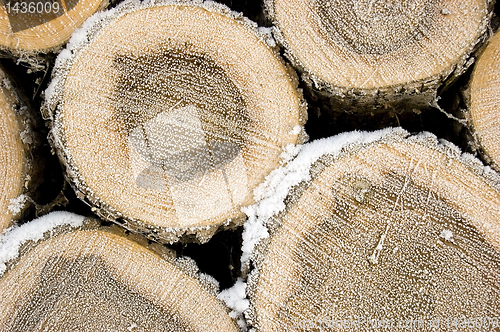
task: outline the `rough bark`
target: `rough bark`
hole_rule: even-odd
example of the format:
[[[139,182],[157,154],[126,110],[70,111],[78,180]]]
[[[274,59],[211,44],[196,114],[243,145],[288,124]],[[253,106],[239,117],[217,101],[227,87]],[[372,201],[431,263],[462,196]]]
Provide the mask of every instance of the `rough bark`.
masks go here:
[[[465,324],[460,319],[484,318],[491,325],[476,325],[486,329],[492,328],[500,309],[500,205],[499,176],[469,155],[461,155],[455,146],[440,143],[431,135],[410,136],[406,133],[393,133],[369,142],[351,143],[338,148],[337,153],[324,155],[311,165],[310,178],[293,187],[285,201],[285,210],[265,222],[271,235],[256,246],[253,255],[254,269],[249,278],[249,291],[252,307],[249,313],[249,321],[259,331],[336,331],[343,328],[359,331],[387,328],[377,324],[401,324],[398,329],[436,330],[447,331],[454,328],[453,324]],[[333,140],[328,145],[340,144],[344,138],[340,136],[337,142]],[[299,176],[291,168],[285,173]],[[290,182],[286,175],[280,182]]]
[[[267,13],[275,27],[275,37],[284,46],[286,56],[302,74],[307,86],[323,99],[329,99],[334,111],[357,110],[362,112],[385,111],[398,111],[427,108],[435,101],[437,89],[452,82],[468,68],[473,61],[470,56],[482,41],[489,24],[493,3],[487,0],[457,1],[378,1],[308,0],[300,6],[290,0],[266,0]]]
[[[306,139],[302,126],[306,120],[305,105],[297,88],[297,79],[268,44],[273,42],[269,35],[256,28],[255,24],[230,11],[224,6],[208,2],[197,5],[180,1],[150,4],[142,4],[126,1],[117,8],[102,15],[86,30],[86,34],[61,53],[53,73],[53,80],[47,91],[45,116],[52,122],[51,139],[66,169],[66,175],[81,198],[90,204],[99,216],[117,222],[134,231],[143,233],[160,242],[174,242],[183,235],[192,235],[183,239],[206,242],[219,227],[241,224],[244,216],[240,208],[253,202],[252,190],[279,164],[282,153]]]
[[[209,330],[226,332],[239,330],[224,306],[216,297],[217,285],[210,282],[210,278],[198,275],[196,266],[193,261],[180,259],[174,260],[172,253],[159,245],[148,245],[146,239],[135,236],[126,236],[124,230],[118,226],[102,227],[98,222],[90,220],[80,221],[70,220],[68,225],[63,223],[47,232],[41,240],[28,242],[20,246],[21,255],[9,264],[11,268],[0,278],[0,327],[2,331],[63,331],[77,330],[82,331],[204,331]],[[29,228],[33,237],[41,223],[35,225],[25,224],[20,228]],[[58,213],[57,218],[81,218],[78,216]],[[7,234],[3,244],[10,244],[11,234]],[[49,214],[42,221],[48,224],[53,216]]]

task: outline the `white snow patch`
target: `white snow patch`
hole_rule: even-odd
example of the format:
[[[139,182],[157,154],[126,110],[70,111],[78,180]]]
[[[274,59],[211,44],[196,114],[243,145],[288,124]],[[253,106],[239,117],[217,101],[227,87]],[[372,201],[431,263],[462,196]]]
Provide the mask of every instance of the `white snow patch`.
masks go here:
[[[244,223],[241,265],[246,266],[256,244],[261,240],[269,236],[266,226],[267,221],[274,215],[284,210],[285,206],[284,201],[292,187],[303,181],[310,180],[310,170],[312,165],[323,155],[328,154],[338,156],[344,147],[350,144],[364,145],[375,141],[389,135],[402,136],[408,136],[407,132],[400,128],[390,128],[373,132],[363,132],[357,131],[339,134],[339,135],[314,141],[306,144],[301,147],[300,152],[294,160],[272,172],[266,179],[266,181],[254,190],[254,198],[257,203],[249,207],[242,208],[242,211],[248,216],[248,220]]]
[[[18,196],[18,197],[10,199],[10,203],[7,209],[15,215],[21,212],[25,206],[26,203],[28,199],[28,195],[22,194]]]
[[[453,242],[453,232],[449,230],[445,229],[441,232],[440,237],[442,238],[446,241],[451,242]]]
[[[277,45],[272,33],[272,28],[266,27],[260,27],[256,30],[258,30],[258,32],[262,37],[266,43],[269,47],[276,47]]]
[[[243,313],[249,308],[249,301],[246,297],[246,285],[240,277],[232,287],[220,292],[218,298],[226,304],[232,310],[230,313],[230,317],[237,320],[238,324],[243,331],[247,331],[247,326],[245,321],[243,317]]]
[[[298,125],[297,125],[293,127],[290,133],[293,135],[297,135],[302,131],[302,127]]]
[[[300,151],[302,147],[302,145],[295,145],[290,143],[283,147],[283,151],[280,155],[280,164],[283,165],[287,163],[293,159]]]
[[[21,226],[13,226],[7,229],[4,233],[0,235],[0,275],[3,275],[6,269],[6,263],[18,256],[21,245],[29,240],[38,241],[42,239],[45,233],[54,229],[55,227],[63,225],[69,225],[73,227],[82,227],[85,217],[67,212],[52,212],[44,216],[36,219]]]

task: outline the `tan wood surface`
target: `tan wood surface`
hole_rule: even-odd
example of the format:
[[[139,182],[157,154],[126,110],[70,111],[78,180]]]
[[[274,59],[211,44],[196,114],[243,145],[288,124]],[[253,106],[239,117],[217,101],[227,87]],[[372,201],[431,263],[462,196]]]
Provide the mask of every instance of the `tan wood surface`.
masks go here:
[[[37,186],[40,182],[39,173],[43,168],[44,160],[37,152],[40,142],[39,134],[34,131],[37,124],[37,119],[22,94],[13,83],[1,66],[0,68],[0,117],[1,121],[0,132],[0,232],[10,225],[16,220],[22,217],[25,210],[30,204],[26,200],[34,194]]]
[[[67,68],[56,68],[57,75],[47,105],[56,115],[52,133],[56,146],[81,197],[85,197],[102,217],[113,220],[120,218],[131,229],[151,234],[159,241],[172,242],[185,232],[195,233],[199,241],[207,241],[220,224],[239,224],[243,215],[240,208],[253,202],[252,190],[280,163],[280,155],[288,145],[300,143],[304,136],[301,127],[305,120],[304,105],[296,86],[296,79],[247,20],[226,14],[219,8],[203,7],[191,5],[156,5],[133,11],[126,9],[92,39],[82,51],[77,53]]]
[[[488,160],[497,171],[500,170],[500,67],[500,34],[497,33],[489,42],[485,50],[479,59],[474,70],[473,77],[470,86],[470,113],[473,129]]]
[[[42,241],[32,246],[0,280],[0,331],[170,331],[239,331],[227,311],[211,292],[204,288],[196,278],[183,272],[169,260],[119,234],[102,229],[72,230]]]
[[[106,7],[109,1],[105,0],[67,0],[45,1],[16,1],[6,0],[0,8],[0,48],[11,52],[17,56],[23,55],[23,53],[32,54],[39,52],[46,52],[55,50],[68,41],[75,29],[81,26],[86,19],[96,12]]]
[[[325,331],[338,331],[342,320],[356,331],[375,330],[368,320],[389,321],[404,324],[412,319],[417,330],[432,330],[432,322],[440,322],[435,330],[450,331],[454,319],[485,317],[492,322],[499,315],[500,249],[500,194],[460,160],[448,153],[447,148],[435,148],[424,140],[418,143],[407,141],[387,143],[377,142],[337,158],[323,157],[313,167],[315,175],[312,180],[299,186],[288,200],[289,205],[267,245],[258,247],[256,272],[252,275],[250,290],[253,313],[252,320],[259,331],[307,331],[321,328]]]
[[[436,1],[414,0],[410,1],[388,0],[381,1],[363,0],[353,2],[344,0],[306,0],[299,6],[292,0],[266,0],[266,6],[270,17],[278,29],[277,38],[285,46],[288,58],[302,71],[309,85],[319,91],[362,111],[369,111],[375,102],[379,108],[386,109],[396,102],[401,109],[408,102],[414,107],[428,107],[435,97],[437,88],[445,81],[460,75],[469,64],[467,60],[487,29],[492,5],[489,0],[476,0],[458,1],[454,0]]]

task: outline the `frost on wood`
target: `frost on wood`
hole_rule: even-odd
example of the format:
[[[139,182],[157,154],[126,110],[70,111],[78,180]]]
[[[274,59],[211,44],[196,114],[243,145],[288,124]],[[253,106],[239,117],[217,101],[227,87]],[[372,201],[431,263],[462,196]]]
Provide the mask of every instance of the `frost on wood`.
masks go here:
[[[268,189],[273,189],[282,205],[271,212],[271,193],[254,207],[256,220],[268,227],[270,236],[255,247],[253,254],[254,269],[249,278],[250,309],[247,318],[258,331],[302,331],[320,329],[327,331],[339,330],[338,321],[351,322],[351,330],[371,330],[369,320],[390,321],[396,324],[411,320],[429,324],[432,319],[441,321],[466,315],[472,317],[497,317],[499,313],[500,247],[500,210],[499,177],[486,179],[484,174],[491,174],[488,168],[478,167],[479,162],[471,163],[469,155],[461,156],[455,147],[439,142],[431,135],[410,136],[397,131],[392,133],[383,133],[370,143],[358,132],[360,142],[345,144],[348,134],[326,140],[320,158],[306,157],[303,153],[309,151],[307,143],[295,160],[304,160],[275,171],[277,182],[267,181]],[[419,330],[430,330],[429,325],[422,325]],[[289,195],[285,200],[282,194],[287,188]],[[444,323],[439,330],[448,330]]]
[[[224,302],[231,309],[230,315],[233,319],[237,319],[238,324],[242,330],[246,331],[247,329],[246,320],[245,322],[244,315],[245,311],[249,308],[249,301],[246,294],[246,284],[240,277],[232,287],[221,292],[217,297]]]
[[[124,128],[129,137],[130,151],[137,153],[136,171],[136,185],[147,188],[164,189],[167,185],[163,175],[165,171],[178,182],[183,183],[206,173],[222,168],[235,159],[244,145],[248,128],[251,122],[246,110],[246,105],[239,90],[221,68],[201,54],[186,54],[183,49],[167,51],[157,56],[136,59],[125,57],[116,57],[114,64],[121,75],[116,88],[117,113],[113,116]],[[157,87],[161,86],[161,95]],[[145,165],[145,169],[141,169],[140,165]]]
[[[436,89],[443,80],[452,79],[461,74],[469,64],[468,60],[470,55],[481,41],[482,35],[486,32],[493,5],[491,1],[426,1],[422,0],[402,1],[387,0],[383,1],[307,0],[300,6],[289,0],[266,0],[266,9],[276,28],[274,32],[278,42],[286,47],[286,56],[304,73],[304,78],[310,86],[342,98],[364,99],[385,98],[376,94],[391,96],[386,102],[394,101],[395,95],[419,96],[431,102]]]
[[[40,54],[58,50],[65,43],[69,40],[73,31],[94,13],[106,7],[110,3],[106,0],[72,0],[35,3],[30,6],[28,1],[25,8],[22,2],[6,0],[4,6],[5,10],[0,13],[0,49],[11,55],[21,62],[27,63],[35,70],[45,69],[47,62]]]
[[[83,224],[84,217],[79,216],[68,212],[52,212],[46,215],[21,226],[13,226],[7,229],[0,237],[0,276],[6,271],[6,264],[10,261],[18,257],[21,246],[28,241],[33,241],[35,242],[43,239],[44,235],[52,231],[57,227],[68,225],[74,228],[82,226]]]
[[[500,34],[497,33],[489,42],[485,50],[481,55],[475,67],[470,86],[470,103],[469,108],[472,127],[476,139],[478,139],[485,157],[497,171],[500,171],[500,116],[498,111],[500,107],[500,70],[498,64],[500,60]]]
[[[165,260],[155,253],[107,228],[83,227],[83,217],[61,212],[51,214],[9,231],[1,240],[0,251],[3,260],[11,260],[14,252],[27,240],[36,241],[0,279],[0,325],[3,331],[26,331],[46,329],[53,331],[175,331],[238,331],[236,324],[229,316],[226,309],[216,297],[213,282],[210,277],[195,278],[184,273],[169,260]],[[47,238],[47,232],[66,224],[71,225],[74,230],[58,231]]]
[[[295,144],[302,144],[306,136],[302,127],[306,119],[305,104],[297,88],[297,79],[283,63],[273,49],[269,33],[223,6],[210,2],[169,1],[152,3],[126,1],[112,10],[95,16],[78,31],[58,58],[53,73],[53,80],[46,92],[44,115],[53,121],[51,138],[79,195],[92,205],[96,213],[109,220],[118,220],[131,230],[149,234],[155,241],[174,242],[184,234],[204,243],[222,225],[228,226],[242,222],[241,207],[253,203],[252,191],[271,170],[293,153]]]
[[[37,152],[40,141],[39,135],[34,130],[37,124],[37,120],[31,113],[25,98],[19,93],[1,67],[0,69],[0,116],[1,120],[0,131],[0,144],[1,148],[0,156],[0,232],[13,222],[22,218],[26,208],[30,206],[28,202],[34,193],[39,182],[38,175],[43,166],[43,160]]]
[[[390,140],[400,140],[409,134],[403,130],[389,128],[384,130],[373,132],[354,132],[344,133],[331,138],[317,140],[305,145],[295,159],[287,165],[272,172],[263,184],[256,188],[254,192],[257,203],[242,210],[247,214],[249,220],[244,225],[241,263],[243,267],[249,264],[248,260],[254,250],[254,246],[261,240],[268,237],[269,234],[266,227],[272,225],[273,216],[285,210],[285,199],[289,194],[291,189],[300,183],[311,179],[310,171],[312,166],[322,155],[327,154],[334,156],[338,156],[343,150],[344,146],[356,146],[371,143],[384,137]]]

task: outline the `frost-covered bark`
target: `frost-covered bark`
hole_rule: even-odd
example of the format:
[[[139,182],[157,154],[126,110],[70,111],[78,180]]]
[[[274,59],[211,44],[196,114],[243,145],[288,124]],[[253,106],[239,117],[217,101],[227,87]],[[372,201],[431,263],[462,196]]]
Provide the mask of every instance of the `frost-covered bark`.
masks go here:
[[[305,107],[293,72],[279,59],[269,32],[223,6],[212,2],[171,1],[143,3],[136,1],[126,1],[114,9],[95,15],[77,32],[57,59],[52,82],[46,92],[45,115],[52,123],[51,138],[66,169],[67,175],[80,197],[90,204],[98,215],[109,220],[117,221],[132,230],[148,234],[152,239],[163,242],[174,242],[185,234],[198,241],[206,242],[219,227],[241,224],[244,216],[239,208],[252,203],[252,191],[280,161],[280,157],[306,139],[302,126],[306,120]]]
[[[305,145],[295,160],[274,172],[260,189],[261,201],[247,210],[250,218],[243,234],[244,259],[251,255],[254,268],[249,275],[247,291],[251,306],[247,313],[248,321],[259,331],[307,331],[312,330],[335,331],[344,328],[359,331],[383,328],[372,324],[391,324],[396,329],[403,329],[410,323],[417,330],[450,330],[461,316],[483,317],[491,323],[499,315],[500,242],[500,176],[468,154],[462,154],[454,145],[439,141],[431,133],[412,136],[401,130],[386,130],[372,133],[348,133]]]
[[[239,332],[237,325],[229,316],[227,308],[216,297],[218,289],[217,283],[210,277],[199,273],[195,263],[189,259],[174,259],[173,254],[158,244],[148,244],[145,238],[126,236],[124,230],[116,226],[100,227],[97,222],[70,213],[56,212],[10,230],[0,237],[0,327],[2,331],[35,331],[48,329],[52,331],[181,331],[206,331]]]
[[[471,55],[481,42],[487,30],[493,5],[491,0],[475,1],[432,1],[416,0],[410,1],[388,0],[383,1],[307,0],[298,7],[293,0],[265,0],[268,15],[275,26],[274,34],[279,44],[284,45],[286,57],[302,72],[302,76],[310,89],[330,100],[334,108],[366,111],[394,109],[399,110],[428,107],[435,100],[437,87],[451,82],[464,72],[473,62]]]
[[[39,175],[45,162],[37,150],[40,145],[40,136],[35,130],[39,124],[26,99],[16,87],[1,67],[0,69],[0,118],[2,122],[0,126],[0,144],[2,153],[0,155],[0,232],[7,227],[14,221],[22,217],[27,208],[31,205],[30,201],[40,181]]]
[[[500,69],[498,65],[500,61],[500,34],[497,33],[489,42],[486,48],[480,57],[475,67],[471,83],[469,89],[469,113],[472,130],[481,147],[486,160],[498,171],[500,171]]]

